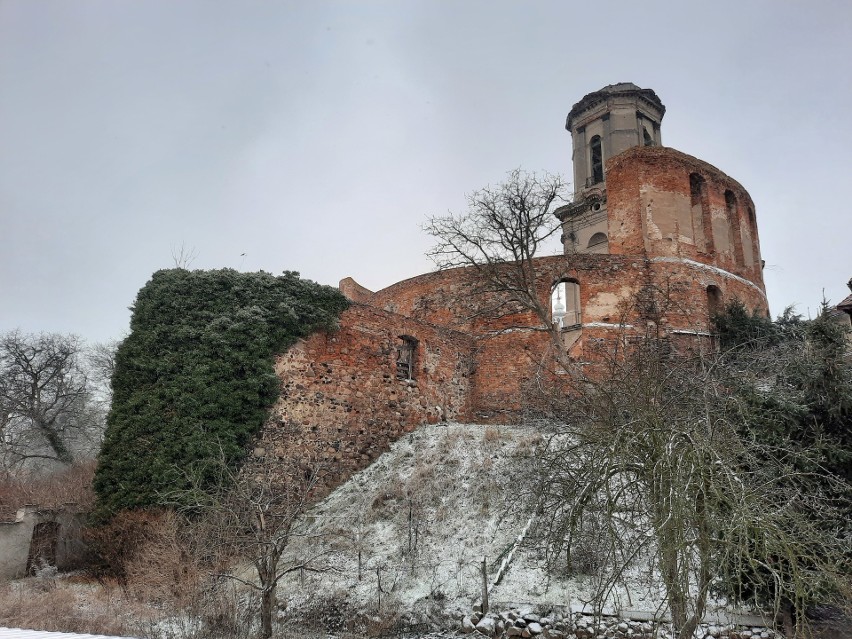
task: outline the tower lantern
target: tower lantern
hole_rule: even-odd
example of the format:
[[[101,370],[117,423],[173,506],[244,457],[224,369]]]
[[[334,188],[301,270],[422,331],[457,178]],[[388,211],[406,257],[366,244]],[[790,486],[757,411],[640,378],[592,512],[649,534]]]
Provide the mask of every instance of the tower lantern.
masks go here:
[[[562,238],[566,253],[604,253],[609,252],[606,205],[606,181],[605,164],[608,159],[632,147],[662,145],[660,126],[666,108],[652,89],[643,89],[632,83],[617,83],[588,94],[573,106],[567,117],[566,129],[571,132],[573,148],[574,202],[555,211],[566,231]]]

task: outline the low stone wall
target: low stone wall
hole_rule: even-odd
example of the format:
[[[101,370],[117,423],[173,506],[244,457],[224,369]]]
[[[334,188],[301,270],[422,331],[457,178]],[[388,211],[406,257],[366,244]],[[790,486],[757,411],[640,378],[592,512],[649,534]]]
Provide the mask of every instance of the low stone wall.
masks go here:
[[[668,639],[675,636],[670,624],[653,620],[653,614],[642,615],[644,619],[632,619],[628,617],[604,616],[594,616],[578,613],[553,611],[545,617],[515,608],[499,612],[490,612],[483,615],[475,611],[462,619],[460,630],[464,635],[474,633],[497,639],[519,638],[560,639],[571,636],[577,639]],[[766,627],[733,623],[701,623],[695,633],[695,637],[707,639],[774,639],[781,636],[773,630]]]

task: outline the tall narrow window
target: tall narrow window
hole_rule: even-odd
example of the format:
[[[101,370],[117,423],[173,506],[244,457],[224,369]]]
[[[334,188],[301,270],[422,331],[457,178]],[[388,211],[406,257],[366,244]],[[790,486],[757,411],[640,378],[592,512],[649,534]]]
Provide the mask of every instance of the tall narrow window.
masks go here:
[[[579,283],[575,280],[564,280],[557,283],[554,287],[551,294],[551,306],[553,321],[558,327],[568,329],[578,328],[581,326],[580,295],[580,288]]]
[[[592,185],[602,182],[604,178],[603,167],[602,146],[601,137],[596,135],[590,140],[591,167],[592,171],[591,180]]]
[[[760,263],[760,258],[757,227],[755,213],[751,207],[748,207],[747,211],[748,213],[750,232],[752,243],[752,258],[754,263]]]
[[[655,144],[654,140],[645,127],[643,127],[643,142],[644,146],[654,146]]]
[[[401,340],[397,347],[396,370],[396,375],[397,379],[406,380],[414,380],[414,374],[415,354],[417,343],[417,339],[410,336],[404,335],[399,338]]]
[[[714,317],[722,313],[724,309],[723,297],[720,289],[714,285],[709,285],[706,290],[707,296],[707,303],[709,319],[712,321]]]
[[[704,179],[697,173],[690,174],[691,214],[693,233],[697,248],[709,254],[713,254],[714,246],[712,232],[712,223],[706,197],[706,184]]]
[[[738,206],[736,197],[732,191],[726,189],[725,194],[726,210],[730,245],[733,250],[735,263],[740,266],[744,266],[744,261]]]

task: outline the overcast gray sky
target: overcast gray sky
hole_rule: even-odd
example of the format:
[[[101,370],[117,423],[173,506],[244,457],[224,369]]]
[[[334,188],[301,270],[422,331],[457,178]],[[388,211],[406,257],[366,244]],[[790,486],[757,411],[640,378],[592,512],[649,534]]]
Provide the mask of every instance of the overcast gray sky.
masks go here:
[[[823,293],[835,303],[848,294],[845,283],[852,274],[849,192],[852,163],[852,4],[847,0],[671,2],[422,1],[0,0],[0,330],[57,331],[100,341],[125,335],[134,295],[156,269],[173,266],[172,252],[183,245],[198,252],[192,267],[301,272],[303,276],[332,285],[348,275],[374,290],[433,268],[424,255],[431,243],[420,227],[427,215],[463,209],[465,193],[500,180],[514,167],[570,174],[571,142],[563,124],[570,107],[586,93],[625,80],[656,91],[668,109],[662,125],[663,143],[710,162],[742,183],[755,200],[768,291],[774,314],[793,302],[805,314],[816,311]]]

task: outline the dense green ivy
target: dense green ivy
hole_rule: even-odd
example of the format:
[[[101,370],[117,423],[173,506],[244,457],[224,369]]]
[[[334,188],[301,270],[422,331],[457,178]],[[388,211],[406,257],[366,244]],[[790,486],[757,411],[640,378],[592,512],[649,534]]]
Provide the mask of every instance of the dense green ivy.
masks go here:
[[[210,485],[216,477],[204,475],[211,459],[222,457],[231,468],[238,466],[252,437],[257,433],[278,394],[279,384],[273,369],[273,356],[313,331],[333,329],[348,302],[336,289],[299,278],[298,273],[286,272],[280,276],[264,273],[241,273],[233,270],[195,271],[174,269],[157,271],[138,294],[132,309],[131,332],[117,350],[113,389],[113,401],[95,480],[99,516],[106,517],[121,509],[163,503],[165,495],[189,488],[189,479]]]

